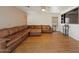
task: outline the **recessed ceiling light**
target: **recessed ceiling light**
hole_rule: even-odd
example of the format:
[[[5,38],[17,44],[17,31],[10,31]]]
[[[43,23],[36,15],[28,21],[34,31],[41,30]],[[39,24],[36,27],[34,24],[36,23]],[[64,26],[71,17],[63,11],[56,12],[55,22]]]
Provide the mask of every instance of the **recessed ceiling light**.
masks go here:
[[[45,11],[45,9],[40,9],[43,11]]]

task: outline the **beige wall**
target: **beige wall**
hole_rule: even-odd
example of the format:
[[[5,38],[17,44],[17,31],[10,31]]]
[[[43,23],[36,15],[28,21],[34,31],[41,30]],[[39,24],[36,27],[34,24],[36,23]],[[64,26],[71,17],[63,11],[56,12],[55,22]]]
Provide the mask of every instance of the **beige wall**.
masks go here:
[[[37,12],[39,13],[28,13],[28,15],[27,20],[28,18],[27,23],[29,25],[48,25],[52,26],[52,18],[53,16],[57,16],[58,15],[54,15],[49,13],[41,12]]]
[[[0,7],[0,29],[5,28],[13,27],[23,25],[25,25],[27,20],[26,15],[24,12],[14,7]]]

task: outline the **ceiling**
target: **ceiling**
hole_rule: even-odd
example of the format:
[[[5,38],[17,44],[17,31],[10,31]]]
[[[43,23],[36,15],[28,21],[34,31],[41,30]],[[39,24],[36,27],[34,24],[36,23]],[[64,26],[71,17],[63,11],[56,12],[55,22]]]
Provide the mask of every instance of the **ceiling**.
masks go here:
[[[45,10],[46,8],[45,12],[48,13],[58,13],[58,14],[71,7],[74,7],[72,6],[45,6]],[[24,12],[31,13],[42,12],[41,10],[42,6],[18,6],[20,7],[16,7],[18,8],[24,11]]]

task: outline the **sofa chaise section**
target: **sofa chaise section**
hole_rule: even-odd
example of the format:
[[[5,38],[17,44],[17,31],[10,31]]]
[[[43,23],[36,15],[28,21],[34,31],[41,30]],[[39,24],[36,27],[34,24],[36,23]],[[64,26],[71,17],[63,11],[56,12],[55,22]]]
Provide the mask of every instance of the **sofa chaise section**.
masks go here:
[[[0,52],[11,52],[16,48],[18,44],[22,42],[27,36],[28,38],[28,33],[30,32],[27,32],[27,26],[20,26],[16,27],[4,29],[1,29],[0,32]]]

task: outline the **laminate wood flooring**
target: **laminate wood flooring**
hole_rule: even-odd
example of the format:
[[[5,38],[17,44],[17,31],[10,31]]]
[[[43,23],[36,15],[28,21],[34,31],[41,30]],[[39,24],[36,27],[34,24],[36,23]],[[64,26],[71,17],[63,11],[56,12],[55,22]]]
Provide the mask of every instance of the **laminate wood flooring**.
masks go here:
[[[32,36],[25,39],[13,52],[14,53],[74,53],[72,52],[78,53],[79,51],[79,41],[78,41],[67,36],[64,36],[62,33],[58,32],[54,32],[52,33],[44,33],[40,36]]]

